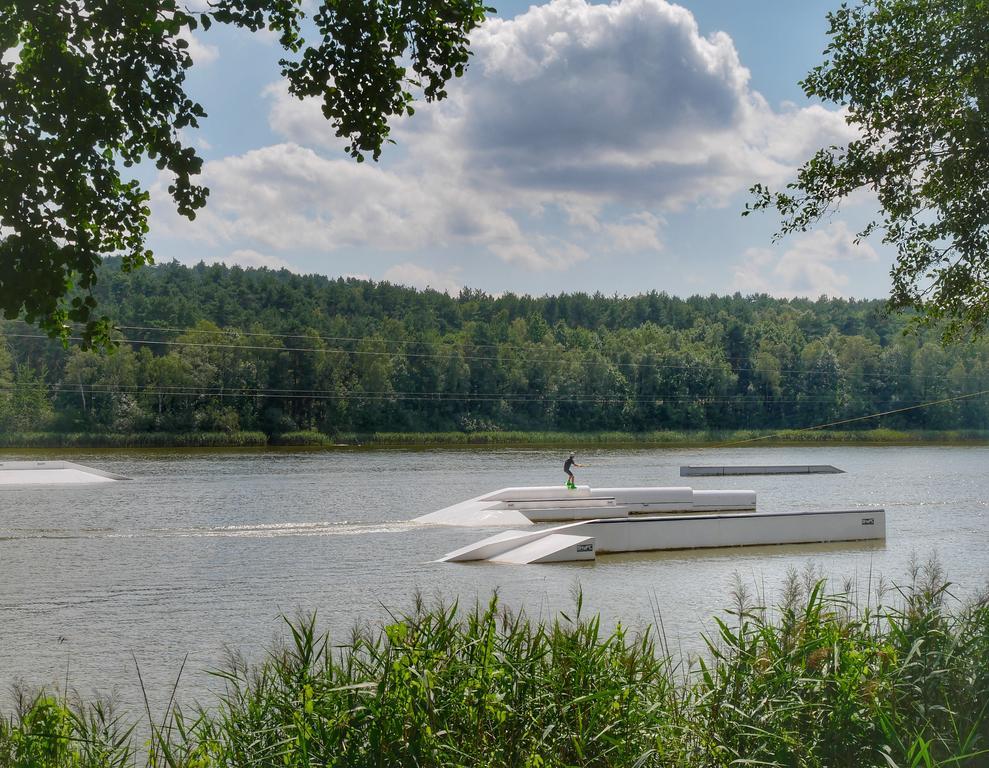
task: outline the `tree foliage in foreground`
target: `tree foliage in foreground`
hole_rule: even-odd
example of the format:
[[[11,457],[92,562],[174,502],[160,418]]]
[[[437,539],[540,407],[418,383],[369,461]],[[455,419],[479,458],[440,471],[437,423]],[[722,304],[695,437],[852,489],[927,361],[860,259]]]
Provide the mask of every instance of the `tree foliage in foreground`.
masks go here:
[[[358,162],[368,155],[377,158],[389,134],[389,119],[413,112],[414,91],[428,100],[444,98],[446,81],[461,74],[468,63],[468,33],[484,19],[485,6],[478,0],[322,0],[305,23],[301,0],[215,0],[194,13],[175,0],[87,0],[76,2],[17,0],[0,5],[0,143],[4,144],[0,178],[0,309],[8,319],[23,315],[53,336],[68,337],[68,322],[81,323],[86,344],[106,341],[110,320],[95,314],[97,302],[93,291],[101,258],[110,254],[123,255],[121,266],[126,272],[153,260],[145,241],[148,230],[148,192],[120,171],[148,158],[173,177],[169,190],[179,213],[191,219],[206,202],[208,190],[194,182],[203,162],[181,133],[197,126],[207,112],[185,92],[185,76],[192,65],[188,34],[217,22],[276,33],[286,53],[280,68],[293,95],[320,99],[325,117]]]
[[[776,209],[783,219],[778,236],[806,230],[834,211],[850,195],[864,189],[876,197],[880,209],[859,236],[881,231],[883,241],[896,249],[890,305],[898,309],[913,309],[928,323],[943,322],[945,338],[984,331],[989,320],[989,3],[985,0],[868,0],[828,13],[830,39],[824,63],[812,70],[802,84],[808,96],[847,106],[849,124],[858,130],[858,137],[845,146],[822,149],[802,167],[785,192],[773,192],[761,185],[752,187],[757,199],[746,210]]]

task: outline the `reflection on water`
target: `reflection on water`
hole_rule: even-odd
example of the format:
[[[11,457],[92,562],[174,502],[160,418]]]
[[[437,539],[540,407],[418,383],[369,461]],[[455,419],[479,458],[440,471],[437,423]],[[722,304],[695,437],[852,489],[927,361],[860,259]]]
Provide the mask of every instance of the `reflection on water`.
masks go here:
[[[0,688],[20,679],[30,684],[63,684],[65,676],[83,693],[116,691],[131,712],[143,709],[134,668],[135,659],[154,702],[164,703],[185,654],[190,654],[181,689],[187,701],[202,697],[213,682],[203,671],[221,664],[227,647],[257,658],[283,628],[279,616],[317,610],[319,624],[343,641],[353,624],[411,606],[413,594],[465,604],[487,600],[496,588],[505,603],[540,619],[572,606],[574,588],[583,589],[585,610],[601,611],[606,622],[642,626],[661,616],[668,641],[688,653],[702,651],[700,633],[711,629],[711,617],[731,604],[730,590],[736,574],[758,594],[772,598],[791,569],[805,570],[809,564],[864,593],[880,574],[892,580],[905,578],[911,557],[938,553],[960,598],[974,594],[989,581],[989,448],[811,447],[708,450],[594,450],[577,480],[599,486],[660,484],[756,490],[761,511],[884,507],[887,511],[887,541],[605,555],[596,562],[535,566],[437,564],[435,558],[497,530],[415,526],[406,520],[499,487],[559,482],[561,451],[510,450],[285,452],[71,455],[70,459],[134,479],[97,488],[0,489]],[[679,478],[680,464],[833,464],[847,470],[845,475]]]

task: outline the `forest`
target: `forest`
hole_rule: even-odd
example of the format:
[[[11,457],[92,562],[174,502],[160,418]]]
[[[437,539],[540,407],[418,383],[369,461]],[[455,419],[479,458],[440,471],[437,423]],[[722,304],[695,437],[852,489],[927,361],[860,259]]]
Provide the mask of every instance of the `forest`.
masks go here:
[[[989,340],[983,337],[942,347],[937,329],[912,330],[907,316],[886,314],[882,300],[780,299],[762,295],[673,297],[656,290],[630,297],[579,293],[534,297],[464,289],[456,296],[379,282],[216,265],[167,263],[127,273],[113,258],[103,262],[94,294],[116,326],[116,349],[108,354],[60,344],[21,320],[0,324],[0,433],[152,434],[261,432],[270,436],[308,429],[324,433],[534,430],[604,431],[796,429],[890,411],[900,412],[845,424],[843,429],[989,430],[989,395],[973,395],[989,388]]]

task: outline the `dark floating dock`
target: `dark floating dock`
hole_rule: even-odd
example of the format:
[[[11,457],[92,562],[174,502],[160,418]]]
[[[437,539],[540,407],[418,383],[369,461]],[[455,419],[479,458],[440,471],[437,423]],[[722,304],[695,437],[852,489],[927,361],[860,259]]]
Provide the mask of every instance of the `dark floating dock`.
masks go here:
[[[844,471],[831,465],[770,465],[706,466],[691,465],[680,467],[680,477],[700,476],[765,475],[800,474],[837,474],[844,473]]]

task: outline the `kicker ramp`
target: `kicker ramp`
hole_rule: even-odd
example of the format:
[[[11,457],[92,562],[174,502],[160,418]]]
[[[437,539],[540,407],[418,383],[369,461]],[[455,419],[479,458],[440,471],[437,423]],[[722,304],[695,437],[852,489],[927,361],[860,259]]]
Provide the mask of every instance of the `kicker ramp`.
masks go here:
[[[762,545],[852,541],[885,539],[885,513],[883,509],[853,510],[614,518],[582,521],[535,531],[506,531],[446,554],[439,562],[482,561],[519,564],[569,562],[594,559],[597,553],[633,552]]]

